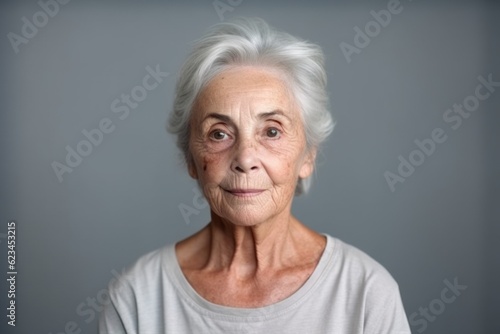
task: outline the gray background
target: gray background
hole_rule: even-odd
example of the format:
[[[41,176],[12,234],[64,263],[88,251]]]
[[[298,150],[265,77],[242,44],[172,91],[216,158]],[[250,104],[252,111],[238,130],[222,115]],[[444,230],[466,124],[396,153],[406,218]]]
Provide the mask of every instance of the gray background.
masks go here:
[[[112,277],[140,255],[194,233],[209,221],[206,207],[184,221],[178,206],[193,206],[195,182],[190,180],[179,161],[172,137],[163,128],[172,101],[175,78],[192,41],[201,36],[207,27],[221,21],[211,1],[194,0],[182,2],[69,2],[15,54],[7,36],[10,31],[20,35],[23,15],[30,19],[40,8],[35,1],[7,1],[0,4],[0,77],[2,108],[0,125],[1,169],[0,233],[6,233],[8,220],[17,220],[17,327],[6,326],[6,284],[2,279],[0,326],[1,333],[64,333],[67,322],[74,321],[83,333],[96,333],[97,321],[77,313],[79,304],[89,311],[89,298],[96,298]],[[403,10],[348,63],[339,48],[341,42],[353,44],[355,26],[362,27],[372,19],[369,11],[387,9],[387,2],[257,1],[245,0],[224,14],[224,20],[234,16],[259,16],[278,28],[322,45],[326,54],[332,110],[338,124],[320,155],[312,193],[295,201],[293,212],[314,230],[330,234],[360,248],[382,263],[398,281],[408,317],[441,296],[446,280],[457,280],[468,288],[426,327],[425,333],[500,333],[499,314],[500,250],[499,117],[500,87],[455,131],[442,120],[443,112],[475,91],[478,76],[492,74],[494,81],[500,81],[500,6],[491,1],[401,1]],[[84,138],[81,131],[96,128],[101,118],[110,118],[116,128],[60,183],[50,165],[54,161],[64,162],[67,144],[73,148]],[[406,157],[416,148],[414,140],[428,138],[434,128],[443,128],[448,138],[392,193],[382,174],[388,170],[396,173],[399,155]],[[124,121],[109,109],[112,101],[142,82],[147,66],[156,67],[171,73]],[[1,270],[7,272],[5,234],[0,236]],[[411,326],[416,334],[423,326]]]

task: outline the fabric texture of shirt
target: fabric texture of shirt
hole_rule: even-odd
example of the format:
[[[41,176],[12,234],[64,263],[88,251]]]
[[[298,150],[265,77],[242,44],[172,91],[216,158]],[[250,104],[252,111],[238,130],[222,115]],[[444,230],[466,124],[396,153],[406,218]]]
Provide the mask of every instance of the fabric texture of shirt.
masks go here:
[[[169,245],[143,256],[120,277],[110,282],[109,291],[110,299],[101,314],[98,328],[101,334],[126,334],[238,333],[283,333],[396,334],[411,333],[402,303],[397,283],[381,265],[360,250],[326,234],[326,247],[314,271],[305,283],[289,297],[275,304],[257,308],[238,308],[222,306],[209,302],[198,294],[183,275],[175,253],[175,245]]]

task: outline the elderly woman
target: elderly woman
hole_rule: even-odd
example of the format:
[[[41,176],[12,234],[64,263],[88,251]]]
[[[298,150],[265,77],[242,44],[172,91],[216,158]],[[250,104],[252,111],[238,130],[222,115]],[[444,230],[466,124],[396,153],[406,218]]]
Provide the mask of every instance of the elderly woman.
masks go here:
[[[169,122],[169,130],[177,136],[178,145],[184,155],[189,175],[198,182],[210,206],[211,220],[202,230],[186,239],[143,256],[120,279],[110,284],[110,302],[103,311],[100,322],[100,333],[362,333],[410,333],[397,284],[383,267],[359,250],[335,238],[311,230],[290,213],[294,195],[308,191],[318,147],[332,131],[333,121],[327,109],[326,77],[321,49],[317,46],[275,30],[259,19],[240,19],[229,23],[218,24],[197,42],[180,73],[173,110]]]

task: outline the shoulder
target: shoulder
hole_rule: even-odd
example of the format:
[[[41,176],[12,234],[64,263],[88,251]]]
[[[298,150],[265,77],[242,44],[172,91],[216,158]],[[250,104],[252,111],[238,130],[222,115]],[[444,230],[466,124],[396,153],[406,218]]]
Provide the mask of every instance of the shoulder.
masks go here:
[[[351,302],[357,304],[352,308],[358,308],[365,333],[410,333],[409,328],[397,283],[390,273],[378,262],[361,250],[338,239],[331,237],[334,245],[332,268],[336,273],[335,277],[342,288],[337,291],[336,297],[343,296],[348,306]]]
[[[340,266],[341,274],[349,276],[349,280],[354,280],[365,285],[375,284],[382,285],[387,288],[398,289],[398,285],[392,276],[385,267],[362,250],[339,239],[328,236],[334,244],[334,265]]]
[[[174,245],[167,245],[141,256],[130,265],[119,272],[116,270],[112,270],[113,277],[109,284],[109,288],[110,294],[122,294],[129,292],[131,293],[139,288],[150,286],[154,286],[156,281],[161,280],[163,265],[168,257],[168,253],[173,250]]]
[[[164,264],[170,250],[174,247],[169,245],[143,255],[127,268],[120,272],[117,270],[112,270],[113,277],[108,285],[109,298],[108,302],[104,304],[104,308],[100,318],[99,328],[101,332],[108,333],[135,333],[139,332],[139,323],[143,326],[152,326],[152,328],[158,328],[161,317],[158,312],[162,309],[162,297],[161,293],[163,285],[169,283],[165,278]]]

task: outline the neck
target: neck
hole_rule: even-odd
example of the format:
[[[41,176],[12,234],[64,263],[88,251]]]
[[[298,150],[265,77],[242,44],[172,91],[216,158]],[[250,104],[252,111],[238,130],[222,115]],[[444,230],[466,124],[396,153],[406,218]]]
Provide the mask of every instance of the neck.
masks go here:
[[[239,226],[225,220],[212,212],[212,219],[205,232],[208,238],[205,248],[205,260],[203,266],[207,269],[218,271],[226,271],[231,275],[241,279],[245,279],[257,276],[261,272],[268,270],[276,271],[292,267],[311,260],[311,255],[321,254],[324,247],[325,241],[323,237],[304,226],[296,218],[289,214],[278,216],[269,221],[251,226]]]

